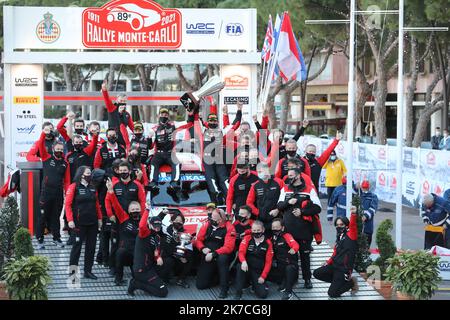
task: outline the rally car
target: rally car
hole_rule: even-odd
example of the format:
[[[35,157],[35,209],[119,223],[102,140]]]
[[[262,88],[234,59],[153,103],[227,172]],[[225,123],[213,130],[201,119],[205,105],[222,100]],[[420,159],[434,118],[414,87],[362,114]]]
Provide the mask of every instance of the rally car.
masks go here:
[[[212,201],[207,189],[206,179],[203,170],[202,172],[201,158],[197,155],[189,153],[176,153],[181,165],[181,169],[180,180],[181,188],[180,192],[175,192],[169,185],[171,180],[170,169],[168,165],[161,166],[157,192],[149,192],[147,196],[147,202],[151,208],[150,213],[151,216],[159,215],[162,211],[166,209],[170,212],[181,212],[185,217],[185,231],[192,235],[196,234],[201,224],[207,220],[207,214],[206,205]],[[170,225],[170,216],[166,215],[163,221],[163,227]]]
[[[134,31],[138,31],[145,27],[151,26],[161,21],[161,17],[160,14],[153,10],[147,9],[142,8],[137,5],[133,3],[127,3],[125,4],[116,5],[108,8],[109,12],[107,16],[107,21],[111,23],[117,21],[129,23]]]

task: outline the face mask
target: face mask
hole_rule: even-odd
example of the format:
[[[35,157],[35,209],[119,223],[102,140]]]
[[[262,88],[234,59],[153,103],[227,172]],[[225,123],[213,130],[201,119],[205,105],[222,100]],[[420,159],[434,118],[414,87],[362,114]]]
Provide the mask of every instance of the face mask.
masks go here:
[[[139,219],[140,211],[132,211],[134,212],[130,212],[129,214],[132,219],[137,220]]]
[[[126,103],[116,103],[116,106],[120,107],[121,106],[126,106]]]
[[[252,236],[256,239],[260,239],[263,235],[263,233],[261,232],[252,232]]]
[[[275,237],[279,237],[281,235],[282,231],[281,229],[279,230],[272,230],[272,232]]]
[[[125,180],[129,178],[130,174],[129,172],[125,173],[121,173],[120,175],[121,179]]]
[[[330,156],[330,160],[333,161],[334,161],[338,158],[335,156]]]
[[[88,183],[90,183],[92,179],[92,176],[90,175],[86,175],[88,176],[83,176],[83,179]]]
[[[346,227],[336,227],[337,234],[340,235],[344,233],[346,229]]]
[[[297,151],[295,150],[288,150],[286,151],[287,155],[289,155],[290,157],[294,157],[297,153]]]
[[[76,144],[75,146],[74,144],[74,149],[77,151],[81,151],[83,149],[83,145],[81,144]]]
[[[237,216],[237,220],[242,223],[244,223],[248,220],[247,217],[241,216]]]
[[[216,227],[220,224],[218,222],[214,220],[210,220],[210,224],[214,227]]]
[[[82,129],[75,129],[75,133],[79,135],[82,135],[84,132],[84,130]]]
[[[142,138],[143,134],[141,133],[136,133],[134,134],[136,139],[140,140]]]
[[[54,154],[55,157],[58,158],[62,158],[63,156],[63,152],[59,151],[55,151]]]
[[[55,138],[55,134],[52,130],[50,133],[46,134],[46,138],[51,139]]]
[[[212,123],[207,125],[209,125],[209,128],[214,129],[215,129],[219,126],[218,125],[217,123]]]
[[[178,222],[174,222],[173,224],[173,228],[178,231],[182,229],[183,228],[183,224]]]
[[[315,153],[307,153],[306,156],[308,159],[308,160],[312,160],[311,161],[315,159]]]
[[[440,132],[438,130],[436,133],[436,136],[440,136]]]
[[[117,137],[113,136],[114,137],[108,137],[108,142],[112,143],[110,144],[115,144],[117,141]]]
[[[168,122],[168,118],[166,117],[160,117],[159,119],[160,123],[165,124]]]
[[[242,177],[246,177],[248,174],[248,172],[244,172],[246,173],[239,173],[239,176]]]

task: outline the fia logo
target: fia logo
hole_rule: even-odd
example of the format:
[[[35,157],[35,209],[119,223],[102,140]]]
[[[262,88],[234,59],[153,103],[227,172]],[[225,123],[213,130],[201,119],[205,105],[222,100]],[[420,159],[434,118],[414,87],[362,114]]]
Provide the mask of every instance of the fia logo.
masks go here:
[[[242,24],[238,23],[230,23],[226,25],[226,31],[227,35],[232,36],[240,36],[243,34],[244,30]]]

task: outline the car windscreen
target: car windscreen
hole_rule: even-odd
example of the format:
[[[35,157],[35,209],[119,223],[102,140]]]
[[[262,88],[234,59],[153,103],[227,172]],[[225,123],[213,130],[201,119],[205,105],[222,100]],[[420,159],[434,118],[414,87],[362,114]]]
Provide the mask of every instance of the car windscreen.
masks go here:
[[[173,188],[170,187],[169,182],[165,181],[160,181],[157,192],[151,192],[151,202],[152,206],[203,206],[212,201],[207,190],[207,184],[204,176],[194,175],[189,176],[187,175],[182,175],[180,180],[181,182],[181,189],[179,192],[175,192]]]

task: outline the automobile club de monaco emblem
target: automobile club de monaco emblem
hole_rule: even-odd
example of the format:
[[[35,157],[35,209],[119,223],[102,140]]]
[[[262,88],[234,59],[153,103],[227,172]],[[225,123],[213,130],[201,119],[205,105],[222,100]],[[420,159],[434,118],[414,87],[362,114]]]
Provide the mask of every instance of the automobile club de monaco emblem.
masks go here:
[[[44,20],[40,21],[36,29],[36,34],[39,40],[43,42],[48,44],[53,43],[59,39],[61,33],[61,29],[59,25],[56,21],[53,20],[53,15],[48,12],[43,15],[44,16]]]
[[[182,16],[180,11],[176,9],[166,9],[161,7],[158,3],[148,0],[116,0],[105,4],[100,8],[88,8],[83,11],[82,20],[82,40],[84,45],[88,48],[134,48],[157,49],[175,49],[181,46],[182,32]]]

